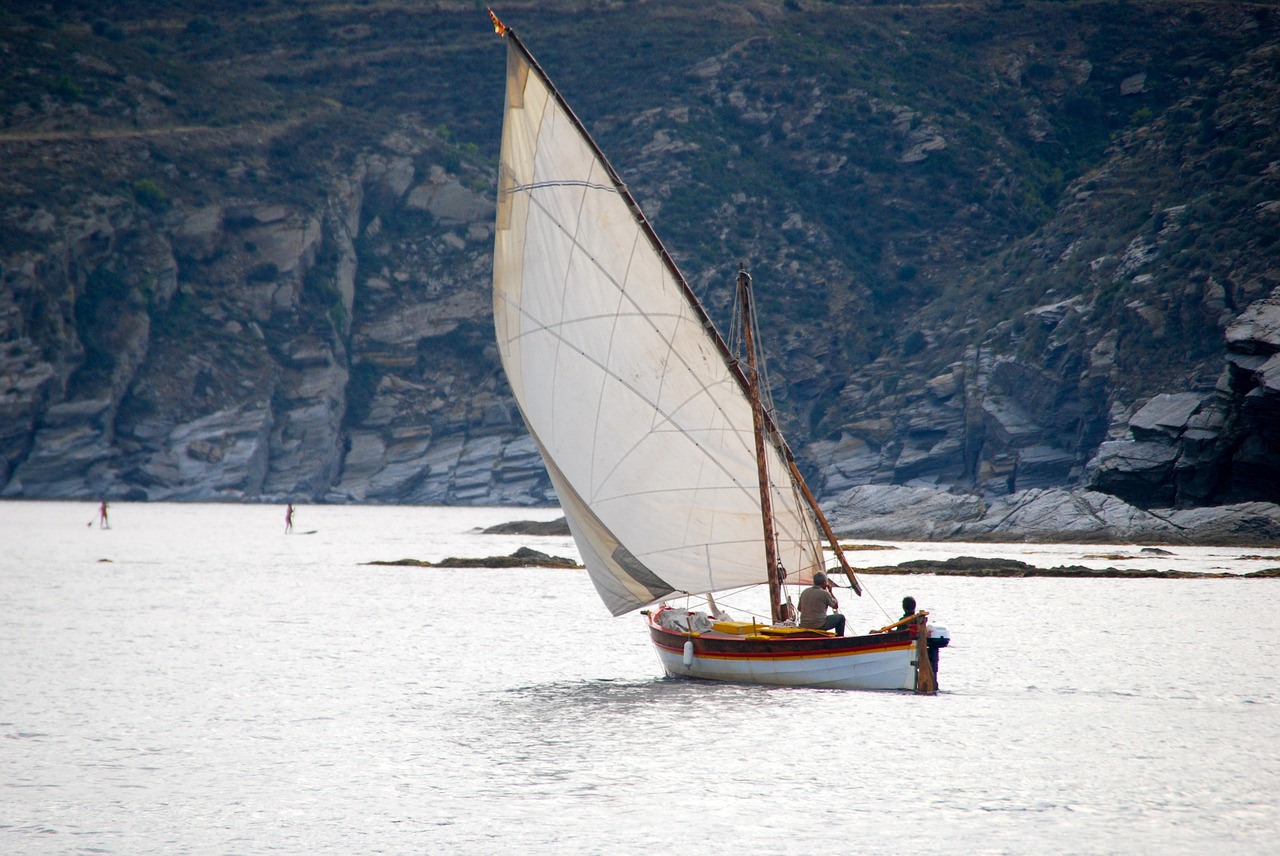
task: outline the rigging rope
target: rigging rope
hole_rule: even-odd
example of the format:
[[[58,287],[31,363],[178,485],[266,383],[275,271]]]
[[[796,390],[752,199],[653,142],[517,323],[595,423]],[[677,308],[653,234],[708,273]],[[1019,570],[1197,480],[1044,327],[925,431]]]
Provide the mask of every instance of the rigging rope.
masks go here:
[[[772,623],[772,616],[730,601],[737,596],[760,589],[759,583],[721,591],[717,593],[718,602],[707,595],[682,592],[685,610],[691,611],[698,605],[692,602],[696,598],[711,609],[724,612],[726,607],[742,613],[767,625]],[[877,599],[864,580],[862,583],[863,591],[888,620],[893,621],[893,617]],[[796,610],[794,617],[798,620],[798,610],[786,586],[783,587],[784,600]],[[836,586],[842,589],[849,589],[849,586]]]

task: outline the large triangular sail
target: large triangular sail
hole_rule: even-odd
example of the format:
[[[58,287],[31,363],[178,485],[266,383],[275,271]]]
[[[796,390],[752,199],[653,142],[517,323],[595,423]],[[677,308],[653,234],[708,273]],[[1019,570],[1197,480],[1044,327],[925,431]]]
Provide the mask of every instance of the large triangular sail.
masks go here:
[[[499,354],[523,417],[542,454],[578,547],[601,599],[616,616],[680,592],[699,594],[767,581],[752,415],[739,370],[696,299],[613,169],[513,32],[505,31],[509,48],[494,260],[494,314]],[[767,464],[777,486],[771,489],[779,562],[804,576],[822,567],[822,553],[812,515],[793,478],[794,468],[773,443],[766,446]]]

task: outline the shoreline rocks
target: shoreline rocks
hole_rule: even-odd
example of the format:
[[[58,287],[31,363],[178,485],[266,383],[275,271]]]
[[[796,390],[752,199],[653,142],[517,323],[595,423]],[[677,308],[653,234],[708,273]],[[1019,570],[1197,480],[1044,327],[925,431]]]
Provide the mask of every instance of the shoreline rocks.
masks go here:
[[[857,574],[876,575],[922,575],[1021,578],[1031,577],[1137,579],[1280,579],[1280,566],[1242,574],[1222,572],[1201,572],[1149,569],[1124,569],[1112,567],[1098,569],[1075,565],[1041,568],[1017,560],[969,557],[965,556],[941,560],[912,560],[893,566],[879,566],[853,569]]]
[[[988,500],[972,495],[953,494],[944,490],[890,485],[865,485],[848,490],[826,510],[835,533],[842,538],[876,540],[1065,543],[1133,543],[1212,546],[1267,546],[1280,544],[1280,504],[1258,502],[1182,509],[1140,509],[1110,495],[1088,490],[1034,489]]]

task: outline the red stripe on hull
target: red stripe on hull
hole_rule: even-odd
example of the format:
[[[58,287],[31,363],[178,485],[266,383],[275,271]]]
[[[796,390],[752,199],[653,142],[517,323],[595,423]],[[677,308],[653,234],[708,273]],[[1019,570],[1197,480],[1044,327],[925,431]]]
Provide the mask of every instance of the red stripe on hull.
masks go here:
[[[812,659],[833,656],[843,656],[909,649],[914,643],[907,631],[855,637],[789,638],[751,639],[723,636],[694,636],[668,631],[651,623],[649,627],[652,641],[656,647],[678,655],[682,653],[686,641],[692,640],[695,656],[718,659],[784,660],[799,658]]]

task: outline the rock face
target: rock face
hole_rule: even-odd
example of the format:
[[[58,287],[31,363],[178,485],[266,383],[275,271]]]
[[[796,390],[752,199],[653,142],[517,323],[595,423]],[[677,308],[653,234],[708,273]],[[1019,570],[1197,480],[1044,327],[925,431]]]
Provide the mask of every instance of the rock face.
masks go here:
[[[1085,538],[1184,518],[1199,506],[1242,508],[1245,518],[1185,518],[1188,532],[1267,531],[1260,503],[1280,501],[1280,75],[1280,17],[1266,7],[1235,4],[999,4],[980,17],[953,3],[913,7],[918,23],[904,30],[897,5],[830,4],[816,17],[784,2],[757,16],[737,4],[604,4],[592,14],[552,1],[539,21],[556,72],[717,322],[727,322],[735,263],[752,264],[778,416],[816,493],[829,503],[857,488],[937,488],[919,509],[939,537],[986,532],[997,513],[1039,532],[1049,523]],[[474,10],[445,3],[428,17],[380,6],[305,3],[227,13],[177,1],[158,24],[149,8],[121,7],[110,24],[82,3],[14,12],[0,42],[0,496],[520,504],[554,503],[549,481],[507,390],[492,343],[489,277],[503,70],[499,44],[474,23]],[[622,25],[646,40],[634,56],[613,48]],[[880,523],[921,538],[921,525],[895,512]],[[840,49],[796,55],[796,37]],[[829,34],[857,41],[858,68],[850,70],[847,45]]]
[[[1253,304],[1226,329],[1227,365],[1215,391],[1207,394],[1185,393],[1156,395],[1129,418],[1127,437],[1102,443],[1089,466],[1089,485],[1143,507],[1202,504],[1208,501],[1275,500],[1280,478],[1280,288],[1268,297]]]
[[[0,495],[7,497],[99,497],[159,500],[272,499],[429,503],[544,504],[555,499],[546,474],[505,390],[490,341],[488,263],[493,203],[433,162],[441,147],[432,133],[408,125],[378,149],[364,151],[328,181],[328,193],[314,208],[278,199],[241,196],[193,208],[177,204],[155,213],[124,197],[95,197],[71,218],[62,238],[44,229],[42,217],[28,218],[44,244],[5,260],[0,309]]]
[[[988,498],[1055,486],[1112,493],[1139,507],[1152,508],[1280,501],[1277,312],[1280,278],[1274,238],[1280,228],[1280,172],[1270,154],[1229,169],[1237,193],[1192,166],[1209,147],[1256,121],[1280,122],[1280,93],[1267,48],[1243,53],[1213,78],[1233,107],[1193,115],[1188,106],[1202,103],[1187,91],[1162,118],[1120,134],[1104,158],[1064,190],[1050,219],[966,281],[965,299],[946,294],[903,322],[897,346],[879,355],[835,392],[838,409],[807,414],[826,436],[804,448],[825,497],[864,484],[954,487]],[[1116,80],[1122,100],[1148,98],[1155,80],[1151,74],[1130,73]],[[1084,84],[1068,73],[1057,84],[1063,93]],[[1230,240],[1206,242],[1207,232],[1233,236]],[[1140,206],[1116,201],[1137,196],[1149,201]]]

